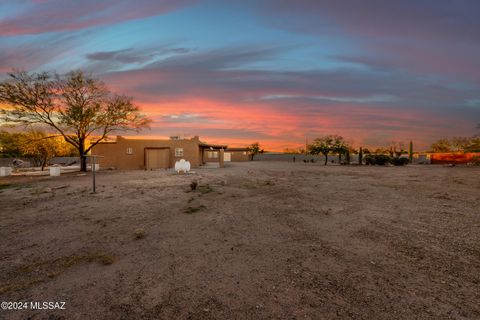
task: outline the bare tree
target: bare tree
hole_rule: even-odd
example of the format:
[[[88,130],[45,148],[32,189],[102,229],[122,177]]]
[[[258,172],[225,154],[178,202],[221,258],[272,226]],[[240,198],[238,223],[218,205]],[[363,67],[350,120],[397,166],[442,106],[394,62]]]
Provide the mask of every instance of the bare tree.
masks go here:
[[[0,102],[6,103],[9,107],[0,107],[0,119],[7,123],[26,125],[44,124],[63,136],[64,140],[76,148],[81,158],[81,170],[86,172],[86,154],[97,144],[106,138],[108,134],[117,131],[133,130],[137,131],[148,126],[150,121],[133,102],[130,97],[112,94],[103,82],[81,71],[73,71],[62,77],[53,73],[29,73],[20,71],[9,73],[9,78],[0,84]]]

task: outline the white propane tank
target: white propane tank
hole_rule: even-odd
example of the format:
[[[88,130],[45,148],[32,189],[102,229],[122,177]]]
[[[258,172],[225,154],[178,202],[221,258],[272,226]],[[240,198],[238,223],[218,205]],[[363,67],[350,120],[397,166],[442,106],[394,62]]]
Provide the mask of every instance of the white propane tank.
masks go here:
[[[189,172],[191,167],[190,162],[183,159],[179,160],[181,161],[176,161],[175,166],[175,170],[177,173],[181,173],[179,172],[182,171],[185,173]]]

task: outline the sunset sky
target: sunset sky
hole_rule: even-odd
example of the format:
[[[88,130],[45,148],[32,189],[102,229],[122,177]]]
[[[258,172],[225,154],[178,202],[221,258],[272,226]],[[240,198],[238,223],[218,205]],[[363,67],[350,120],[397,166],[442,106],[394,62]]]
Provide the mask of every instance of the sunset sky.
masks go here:
[[[164,1],[154,0],[96,1],[0,0],[0,81],[13,68],[35,71],[54,70],[61,73],[74,69],[84,69],[105,81],[114,91],[131,96],[154,121],[151,129],[140,134],[158,137],[182,134],[188,136],[199,135],[204,141],[241,146],[257,141],[270,150],[299,147],[308,139],[327,134],[340,134],[359,146],[383,146],[392,141],[414,141],[417,148],[425,148],[438,138],[479,133],[475,126],[480,122],[480,1],[476,0],[361,0],[320,0]]]

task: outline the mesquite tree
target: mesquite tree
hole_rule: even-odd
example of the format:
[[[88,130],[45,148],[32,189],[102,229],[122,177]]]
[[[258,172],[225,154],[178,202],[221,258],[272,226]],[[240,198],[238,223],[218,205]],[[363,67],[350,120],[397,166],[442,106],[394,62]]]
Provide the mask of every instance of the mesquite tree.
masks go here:
[[[254,142],[256,143],[253,143],[247,147],[251,156],[251,161],[253,161],[255,155],[261,153],[265,152],[263,151],[265,150],[261,149],[260,144],[258,142]]]
[[[133,130],[137,131],[149,125],[150,121],[133,102],[130,97],[122,96],[111,93],[103,82],[81,71],[73,71],[64,76],[48,72],[30,74],[22,71],[9,73],[9,78],[0,84],[0,102],[7,106],[0,106],[0,119],[7,123],[25,125],[46,125],[54,131],[62,135],[65,140],[76,148],[81,159],[81,170],[86,172],[86,154],[97,144],[106,138],[108,134],[116,131]]]
[[[310,153],[316,155],[321,154],[325,156],[325,160],[324,165],[327,165],[328,161],[328,155],[330,152],[337,153],[339,157],[339,163],[341,163],[341,155],[346,153],[350,149],[344,138],[338,135],[329,135],[320,138],[316,138],[311,145],[308,146]]]
[[[342,136],[337,135],[333,135],[332,138],[333,143],[332,147],[332,151],[338,154],[339,164],[343,163],[342,162],[342,155],[347,153],[348,151],[349,153],[349,146],[348,144]]]
[[[328,154],[333,151],[334,141],[334,140],[333,136],[324,136],[326,137],[317,138],[314,140],[312,144],[308,146],[308,149],[310,153],[316,155],[321,154],[325,156],[325,160],[324,165],[327,165],[328,161]]]

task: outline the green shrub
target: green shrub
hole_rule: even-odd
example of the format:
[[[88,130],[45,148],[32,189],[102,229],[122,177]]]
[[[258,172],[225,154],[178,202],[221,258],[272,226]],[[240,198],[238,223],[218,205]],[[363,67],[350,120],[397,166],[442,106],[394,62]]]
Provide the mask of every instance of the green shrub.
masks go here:
[[[374,155],[369,154],[365,156],[364,159],[366,165],[375,165],[375,159]]]
[[[381,154],[369,154],[365,156],[365,163],[368,165],[385,165],[391,162],[392,160],[392,158],[390,156]]]
[[[134,238],[137,240],[145,238],[146,234],[146,232],[142,229],[138,229],[136,230],[135,230],[134,234]]]
[[[391,159],[391,163],[396,166],[401,166],[405,165],[409,163],[409,159],[408,158],[404,158],[400,157],[399,158],[395,158]]]
[[[480,166],[480,156],[473,156],[472,159],[472,164],[478,166]]]

